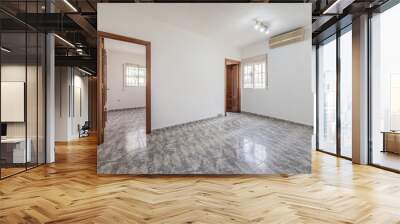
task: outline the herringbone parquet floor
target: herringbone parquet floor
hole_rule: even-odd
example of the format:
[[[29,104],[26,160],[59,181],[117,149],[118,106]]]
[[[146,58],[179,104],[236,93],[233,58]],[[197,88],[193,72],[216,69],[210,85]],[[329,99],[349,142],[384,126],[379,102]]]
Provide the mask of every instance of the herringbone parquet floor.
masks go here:
[[[400,175],[381,170],[373,167],[353,165],[348,161],[313,151],[313,173],[309,175],[281,176],[162,176],[151,177],[141,176],[96,176],[96,152],[95,139],[91,137],[80,141],[57,145],[57,163],[43,166],[19,175],[0,181],[0,223],[169,223],[173,224],[178,223],[283,223],[400,223]]]

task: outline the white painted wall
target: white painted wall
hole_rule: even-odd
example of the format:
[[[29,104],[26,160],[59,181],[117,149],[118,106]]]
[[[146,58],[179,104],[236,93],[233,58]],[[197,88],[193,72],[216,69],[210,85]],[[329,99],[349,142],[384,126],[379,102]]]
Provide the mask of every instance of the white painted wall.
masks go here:
[[[204,36],[169,24],[153,18],[151,14],[139,10],[134,5],[122,4],[98,4],[98,30],[133,37],[151,42],[152,84],[152,112],[151,116],[153,129],[184,123],[215,116],[224,113],[224,58],[239,59],[240,55],[239,49],[227,46],[223,43],[217,42]]]
[[[88,78],[83,76],[82,77],[82,73],[75,69],[73,73],[71,72],[72,68],[70,67],[56,67],[55,71],[56,75],[55,84],[55,141],[67,141],[79,138],[78,137],[78,124],[83,125],[88,119]],[[74,94],[77,94],[76,88],[73,87],[79,87],[81,92],[81,102],[82,114],[78,113],[76,109],[74,114],[74,106],[73,108],[74,100]]]
[[[124,87],[124,69],[123,67],[125,63],[135,64],[145,67],[146,61],[145,55],[136,54],[112,50],[107,50],[107,46],[106,44],[107,56],[107,109],[110,110],[132,108],[145,107],[145,87]]]
[[[27,105],[26,109],[27,117],[27,121],[17,122],[7,122],[7,133],[8,137],[24,137],[26,133],[25,126],[27,126],[27,133],[28,137],[36,136],[37,130],[37,113],[36,113],[38,98],[36,94],[37,90],[36,85],[37,85],[36,74],[36,66],[29,66],[13,64],[4,64],[1,68],[1,82],[23,82],[27,85],[26,90],[27,91],[25,100]],[[1,109],[3,114],[5,110],[10,110],[9,106]],[[24,113],[24,106],[22,108],[18,108]],[[43,102],[41,98],[39,104]],[[21,111],[17,112],[14,112],[20,114]],[[38,97],[40,98],[40,92]],[[2,96],[3,98],[8,96]],[[28,81],[26,81],[26,76],[27,78]],[[10,108],[13,109],[18,109],[16,108]],[[42,134],[42,132],[39,133]]]
[[[78,109],[79,108],[75,107],[71,109],[76,111],[71,115],[71,130],[70,135],[72,139],[74,139],[79,138],[78,125],[82,126],[86,120],[87,122],[88,120],[88,77],[86,76],[81,76],[82,73],[76,71],[75,69],[74,82],[74,94],[78,94],[79,89],[80,91],[81,99],[81,114]],[[71,96],[71,98],[78,99],[74,96]]]
[[[311,57],[312,53],[311,36],[310,28],[307,28],[305,41],[300,42],[277,48],[269,49],[266,41],[251,44],[241,49],[241,56],[242,60],[246,58],[267,54],[268,60],[267,64],[268,78],[268,85],[267,89],[242,89],[242,111],[254,113],[273,117],[308,125],[313,127],[313,109],[312,74],[312,64]]]
[[[70,80],[68,73],[68,67],[56,67],[55,70],[55,137],[55,141],[68,141],[69,137],[68,135],[69,131],[69,126],[68,122],[69,116],[69,98],[68,91]]]
[[[1,67],[1,82],[24,82],[26,86],[26,106],[18,107],[3,106],[1,109],[3,114],[4,112],[22,114],[26,111],[26,120],[22,119],[22,122],[7,122],[7,137],[12,138],[16,137],[19,138],[27,136],[31,143],[30,147],[32,152],[32,159],[36,162],[37,150],[39,155],[38,158],[40,163],[44,162],[44,153],[45,147],[44,136],[45,132],[44,127],[45,123],[44,118],[45,118],[43,110],[44,108],[44,92],[43,83],[44,74],[42,74],[42,68],[28,65],[27,67],[23,64],[3,64]],[[2,98],[7,97],[7,91],[5,94],[2,88]],[[19,89],[19,94],[24,94],[24,88]],[[9,91],[8,94],[12,94]]]

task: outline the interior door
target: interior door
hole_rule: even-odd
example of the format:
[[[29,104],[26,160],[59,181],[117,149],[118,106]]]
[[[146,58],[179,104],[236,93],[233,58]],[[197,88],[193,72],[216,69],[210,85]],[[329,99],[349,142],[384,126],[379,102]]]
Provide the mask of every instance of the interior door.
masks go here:
[[[229,112],[240,112],[240,83],[239,68],[239,64],[233,64],[229,65],[226,65],[226,111]]]
[[[233,82],[232,77],[232,66],[230,65],[226,65],[226,111],[228,112],[232,112],[232,107],[233,93],[232,89],[233,90],[232,86]]]
[[[237,64],[231,65],[232,69],[231,68],[232,84],[232,112],[240,112],[240,97],[239,93],[240,89],[239,80],[239,65]]]
[[[103,47],[102,52],[102,60],[103,64],[102,62],[103,81],[102,79],[103,84],[102,88],[103,88],[102,92],[103,112],[103,128],[104,130],[107,119],[107,81],[107,56],[106,51]]]
[[[97,138],[97,142],[100,146],[104,141],[104,129],[106,121],[107,112],[106,103],[107,94],[106,90],[107,86],[107,73],[106,75],[107,69],[107,57],[106,52],[104,46],[104,38],[98,37],[97,62],[98,77],[97,84]]]

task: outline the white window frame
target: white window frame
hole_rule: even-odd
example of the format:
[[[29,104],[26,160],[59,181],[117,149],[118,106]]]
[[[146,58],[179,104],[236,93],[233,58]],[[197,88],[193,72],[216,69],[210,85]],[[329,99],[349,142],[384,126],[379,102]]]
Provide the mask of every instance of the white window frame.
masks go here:
[[[264,55],[256,57],[256,59],[245,59],[243,64],[243,68],[242,72],[243,76],[243,81],[242,81],[244,90],[245,89],[267,89],[268,87],[268,78],[267,63],[267,59],[266,55]],[[260,64],[264,64],[264,75],[264,86],[255,85],[257,84],[255,78],[255,70],[256,66],[259,66]],[[246,80],[250,80],[250,84],[248,81]],[[262,58],[261,60],[259,59]]]
[[[145,87],[146,83],[146,68],[143,66],[135,64],[127,63],[124,64],[123,73],[123,85],[125,88],[136,87]],[[128,77],[128,69],[132,67],[137,69],[137,74],[133,74],[133,79],[132,83],[127,81]],[[139,81],[144,80],[141,82]]]
[[[253,88],[256,89],[266,89],[266,82],[267,78],[266,73],[266,62],[264,61],[260,62],[257,62],[253,63]],[[261,77],[257,77],[257,78],[262,79],[259,83],[257,79],[256,79],[256,65],[258,68],[258,65],[260,70],[257,74],[257,75]]]
[[[253,68],[252,64],[245,64],[243,67],[243,88],[248,89],[254,88],[254,83]],[[248,78],[248,82],[247,80]]]

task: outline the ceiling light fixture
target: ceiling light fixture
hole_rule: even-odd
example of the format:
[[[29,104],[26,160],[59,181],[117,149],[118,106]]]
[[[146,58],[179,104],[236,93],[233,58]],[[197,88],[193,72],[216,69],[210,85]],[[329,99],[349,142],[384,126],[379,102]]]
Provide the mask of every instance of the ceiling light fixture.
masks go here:
[[[66,44],[73,48],[75,48],[75,45],[74,45],[70,42],[60,36],[56,34],[53,35],[58,38],[58,39],[62,41]]]
[[[337,6],[337,3],[338,5],[341,1],[342,0],[337,0],[334,2],[325,10],[324,11],[322,14],[327,14],[332,13],[331,10]]]
[[[7,53],[10,53],[12,51],[6,48],[2,47],[0,48],[2,52],[3,51]]]
[[[85,70],[78,67],[78,71],[79,70],[84,73],[91,76],[92,74],[93,76],[93,74]]]
[[[269,32],[269,30],[268,26],[261,21],[257,20],[255,20],[255,22],[254,29],[266,34],[270,33]]]
[[[258,21],[257,20],[255,26],[254,24],[254,29],[258,30],[260,27],[260,25]]]
[[[78,12],[78,11],[68,0],[64,0],[64,3],[68,5],[74,12]]]

